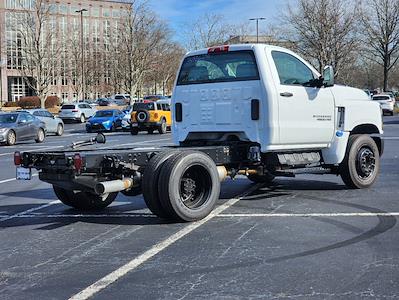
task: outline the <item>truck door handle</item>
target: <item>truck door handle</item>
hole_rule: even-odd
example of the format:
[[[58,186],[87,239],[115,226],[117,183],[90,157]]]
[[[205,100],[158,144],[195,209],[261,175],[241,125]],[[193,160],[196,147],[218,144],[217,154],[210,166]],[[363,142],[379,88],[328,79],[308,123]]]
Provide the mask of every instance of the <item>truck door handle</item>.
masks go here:
[[[287,92],[283,92],[285,93],[280,93],[280,96],[285,97],[293,97],[293,93]]]

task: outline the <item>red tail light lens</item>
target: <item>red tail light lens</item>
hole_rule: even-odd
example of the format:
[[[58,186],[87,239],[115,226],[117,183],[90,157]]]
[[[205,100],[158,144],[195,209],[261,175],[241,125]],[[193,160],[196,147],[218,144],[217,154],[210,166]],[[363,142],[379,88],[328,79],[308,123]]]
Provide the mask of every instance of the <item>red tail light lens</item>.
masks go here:
[[[208,49],[208,53],[216,53],[227,52],[229,51],[229,47],[228,45],[224,45],[222,46],[212,47]]]
[[[78,110],[72,110],[72,112],[78,112]]]
[[[20,152],[18,151],[17,150],[14,154],[14,162],[15,166],[18,166],[22,164],[22,157]]]
[[[83,164],[83,160],[80,154],[78,153],[76,153],[73,158],[74,166],[74,167],[77,172],[80,172],[82,168]]]

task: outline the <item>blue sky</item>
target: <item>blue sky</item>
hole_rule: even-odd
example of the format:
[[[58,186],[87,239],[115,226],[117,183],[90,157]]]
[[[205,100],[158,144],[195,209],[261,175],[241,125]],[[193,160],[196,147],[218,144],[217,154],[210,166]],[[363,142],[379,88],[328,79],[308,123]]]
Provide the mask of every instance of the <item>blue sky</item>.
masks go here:
[[[224,15],[226,21],[233,24],[247,22],[249,18],[260,17],[264,17],[268,20],[261,25],[265,27],[267,23],[272,23],[272,21],[280,15],[286,4],[286,0],[201,0],[150,0],[149,2],[153,10],[163,19],[167,21],[176,33],[176,39],[180,41],[182,37],[179,36],[179,28],[185,24],[197,19],[201,15],[205,13],[209,13]],[[255,27],[253,24],[251,27],[255,34]]]

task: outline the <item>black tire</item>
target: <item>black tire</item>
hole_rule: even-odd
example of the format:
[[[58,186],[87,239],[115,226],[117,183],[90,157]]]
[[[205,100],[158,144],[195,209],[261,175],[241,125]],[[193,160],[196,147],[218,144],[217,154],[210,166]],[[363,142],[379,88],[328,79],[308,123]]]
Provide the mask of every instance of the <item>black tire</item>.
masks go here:
[[[159,134],[165,134],[167,131],[167,127],[166,120],[164,119],[162,119],[161,124],[158,129]]]
[[[136,127],[131,127],[130,133],[132,134],[130,135],[138,135],[139,131],[140,130]]]
[[[112,203],[115,199],[118,193],[112,193],[101,196],[87,192],[79,191],[69,191],[59,187],[53,186],[54,191],[57,197],[60,201],[66,205],[70,206],[79,210],[85,211],[100,210],[105,208]]]
[[[85,123],[86,119],[84,114],[83,113],[80,117],[79,122],[81,123]]]
[[[11,146],[15,145],[17,139],[16,134],[13,130],[10,130],[7,135],[6,140],[6,144],[7,146]]]
[[[179,153],[179,151],[168,151],[157,154],[153,157],[149,162],[144,171],[142,181],[142,186],[143,196],[146,204],[152,213],[156,215],[161,218],[171,218],[172,216],[166,212],[166,211],[162,206],[159,196],[159,191],[158,187],[159,177],[161,170],[166,160]]]
[[[207,216],[213,209],[220,194],[220,184],[219,177],[216,165],[210,157],[202,152],[194,151],[184,151],[172,157],[167,160],[161,170],[159,181],[159,196],[162,206],[168,214],[179,220],[186,221],[194,221],[199,220]]]
[[[154,130],[153,128],[149,128],[151,129],[147,129],[148,134],[153,134]]]
[[[45,139],[45,131],[41,128],[40,127],[37,133],[37,138],[35,139],[36,143],[43,143]]]
[[[253,174],[249,174],[247,177],[249,180],[255,183],[263,183],[270,184],[274,181],[275,177],[274,175],[268,173],[263,175]]]
[[[369,135],[353,135],[349,137],[345,158],[340,165],[340,175],[347,187],[355,189],[361,189],[370,187],[376,181],[380,167],[380,157],[378,148],[374,140]]]
[[[62,124],[58,124],[56,134],[58,136],[62,136],[64,132],[64,126]]]

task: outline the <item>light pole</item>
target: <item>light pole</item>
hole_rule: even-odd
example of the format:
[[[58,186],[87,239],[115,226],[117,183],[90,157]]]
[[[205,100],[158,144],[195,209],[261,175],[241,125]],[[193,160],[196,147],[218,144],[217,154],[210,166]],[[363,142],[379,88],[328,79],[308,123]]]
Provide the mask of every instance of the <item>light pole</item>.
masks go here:
[[[75,11],[78,13],[80,13],[81,29],[81,70],[81,80],[82,88],[81,86],[82,100],[83,100],[85,96],[84,97],[85,89],[84,70],[84,44],[83,25],[83,12],[85,12],[88,10],[86,9],[82,9]]]
[[[248,20],[252,21],[256,21],[256,31],[257,43],[259,43],[259,20],[265,20],[265,18],[261,17],[257,18],[252,18]]]

